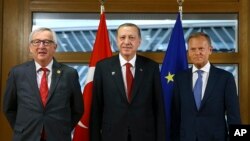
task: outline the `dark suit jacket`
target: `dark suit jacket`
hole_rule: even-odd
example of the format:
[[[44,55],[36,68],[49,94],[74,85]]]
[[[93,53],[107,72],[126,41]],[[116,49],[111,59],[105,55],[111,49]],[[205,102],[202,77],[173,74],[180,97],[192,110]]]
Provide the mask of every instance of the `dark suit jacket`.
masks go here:
[[[77,123],[81,117],[83,112],[83,102],[81,90],[79,83],[78,76],[76,70],[65,65],[57,63],[54,59],[52,69],[52,76],[50,89],[48,98],[47,103],[45,108],[43,107],[39,93],[37,81],[37,77],[34,60],[15,67],[10,71],[5,94],[3,107],[7,118],[10,124],[14,131],[13,141],[40,141],[40,137],[43,126],[47,135],[47,141],[71,141],[71,132],[74,127]]]
[[[159,71],[159,65],[156,63],[144,57],[138,55],[135,64],[135,70],[134,85],[132,93],[132,99],[131,103],[128,103],[125,91],[120,63],[118,55],[97,63],[95,71],[94,80],[93,94],[92,109],[90,121],[90,137],[91,141],[127,141],[128,132],[129,130],[133,141],[165,141],[165,125],[163,101],[161,90],[160,76]]]
[[[180,73],[175,76],[175,81],[172,111],[172,126],[171,134],[174,140],[187,141],[196,141],[196,137],[200,141],[223,141],[227,140],[227,136],[228,132],[227,126],[230,124],[240,124],[241,120],[240,119],[239,103],[237,94],[236,85],[232,74],[224,70],[215,67],[211,65],[209,76],[203,99],[201,103],[200,110],[197,110],[193,94],[192,77],[192,70],[191,68],[186,71]],[[225,115],[227,116],[227,120],[225,120]]]

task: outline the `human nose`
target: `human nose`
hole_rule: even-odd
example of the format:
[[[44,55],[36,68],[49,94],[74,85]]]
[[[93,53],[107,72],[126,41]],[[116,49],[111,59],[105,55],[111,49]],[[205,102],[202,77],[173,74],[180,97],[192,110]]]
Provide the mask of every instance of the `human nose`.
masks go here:
[[[129,44],[130,42],[129,38],[125,38],[124,41],[125,44]]]
[[[40,41],[39,46],[40,47],[45,47],[45,43],[44,45],[45,42],[44,41]]]

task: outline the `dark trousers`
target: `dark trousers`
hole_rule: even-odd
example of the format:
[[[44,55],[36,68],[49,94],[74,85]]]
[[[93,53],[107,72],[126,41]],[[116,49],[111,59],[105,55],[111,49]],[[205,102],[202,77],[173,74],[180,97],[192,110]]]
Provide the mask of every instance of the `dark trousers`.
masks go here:
[[[131,139],[131,135],[129,133],[128,135],[128,141],[133,141]]]
[[[131,136],[131,132],[129,128],[128,129],[128,136],[127,141],[132,141]]]
[[[46,139],[41,138],[40,141],[46,141]]]

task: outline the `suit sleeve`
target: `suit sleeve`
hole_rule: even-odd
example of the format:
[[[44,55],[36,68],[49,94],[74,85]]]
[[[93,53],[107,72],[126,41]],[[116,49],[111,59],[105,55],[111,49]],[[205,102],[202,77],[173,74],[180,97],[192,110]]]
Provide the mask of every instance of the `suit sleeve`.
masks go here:
[[[84,108],[83,102],[83,98],[80,85],[79,82],[79,78],[78,74],[76,70],[75,69],[72,75],[72,81],[73,93],[71,99],[71,108],[72,112],[71,110],[72,116],[71,114],[72,120],[72,130],[81,118],[83,114]]]
[[[16,121],[17,109],[17,93],[15,81],[14,70],[12,70],[9,74],[7,82],[6,89],[3,102],[3,110],[8,121],[11,126],[12,129],[14,129],[15,121]]]
[[[155,64],[154,75],[154,93],[156,97],[155,100],[155,107],[157,121],[156,119],[157,138],[156,141],[166,141],[166,129],[165,114],[163,97],[162,92],[161,82],[160,77],[160,73],[158,63],[156,66]]]
[[[237,90],[235,82],[233,75],[230,74],[230,76],[227,81],[227,84],[225,90],[225,102],[227,118],[228,125],[233,124],[240,124],[241,122],[240,116],[239,99],[237,94]]]

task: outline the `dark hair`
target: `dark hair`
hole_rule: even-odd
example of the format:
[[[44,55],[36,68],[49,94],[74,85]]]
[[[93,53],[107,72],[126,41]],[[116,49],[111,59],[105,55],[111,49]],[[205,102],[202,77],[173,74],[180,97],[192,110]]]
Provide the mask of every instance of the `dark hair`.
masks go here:
[[[121,24],[117,29],[117,34],[119,30],[121,27],[128,27],[126,26],[131,27],[135,27],[138,31],[138,35],[140,39],[141,37],[141,33],[140,29],[136,24],[130,23],[123,23],[125,24]]]
[[[207,34],[203,32],[194,32],[196,33],[192,33],[189,37],[188,36],[187,43],[189,43],[190,39],[200,37],[205,37],[210,47],[211,46],[212,46],[211,40],[208,34]]]

